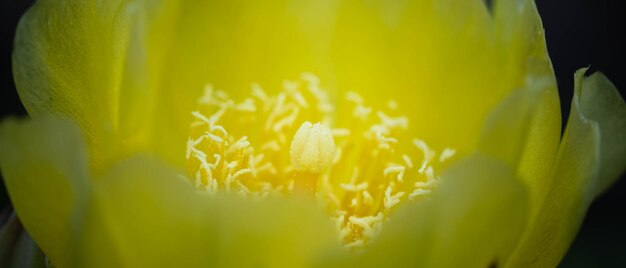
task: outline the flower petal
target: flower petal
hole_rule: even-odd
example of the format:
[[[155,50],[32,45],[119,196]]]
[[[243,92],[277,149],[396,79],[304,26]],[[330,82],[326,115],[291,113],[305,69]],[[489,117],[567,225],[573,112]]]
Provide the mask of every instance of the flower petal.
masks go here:
[[[352,267],[487,267],[504,263],[514,248],[524,228],[527,209],[527,196],[523,185],[515,178],[513,170],[497,161],[482,155],[476,154],[458,162],[443,175],[441,187],[433,194],[432,199],[416,205],[410,205],[397,212],[385,226],[378,240],[360,256],[340,259],[338,263]]]
[[[506,163],[511,168],[517,170],[522,168],[524,157],[533,157],[533,164],[540,162],[537,157],[541,156],[550,163],[553,159],[558,145],[560,133],[559,107],[554,80],[549,77],[544,77],[522,89],[514,91],[508,98],[496,107],[489,116],[483,129],[479,143],[479,150]],[[536,168],[526,168],[536,172]],[[549,169],[552,165],[548,165],[544,169]],[[524,169],[520,171],[531,172]]]
[[[93,199],[84,211],[85,220],[80,231],[76,233],[77,242],[73,248],[79,251],[75,265],[82,267],[244,267],[252,266],[273,267],[303,267],[322,251],[339,245],[332,229],[332,224],[322,212],[316,209],[314,202],[290,199],[244,200],[238,196],[217,195],[213,196],[202,193],[159,162],[143,156],[138,156],[119,163],[103,178],[94,183]]]
[[[395,99],[405,108],[402,112],[416,119],[411,132],[423,138],[435,148],[453,147],[463,153],[471,151],[478,136],[480,123],[493,107],[518,85],[498,81],[499,77],[511,77],[502,75],[498,55],[494,53],[493,25],[483,1],[411,1],[394,0],[382,1],[179,1],[178,14],[170,24],[177,25],[169,39],[177,40],[163,61],[166,66],[176,66],[161,76],[162,94],[157,107],[176,107],[158,111],[157,128],[153,132],[158,138],[160,146],[168,146],[168,160],[182,166],[183,143],[177,144],[172,140],[185,140],[189,121],[189,110],[195,108],[195,100],[206,83],[210,83],[236,97],[240,97],[249,91],[250,83],[256,82],[271,90],[281,86],[284,79],[296,79],[301,72],[311,72],[320,76],[323,87],[331,91],[333,100],[341,99],[345,91],[354,90],[362,94],[376,106],[389,99]],[[524,70],[523,66],[512,75],[520,81]]]
[[[511,44],[510,47],[526,47],[508,52],[513,65],[518,65],[522,62],[526,62],[527,70],[523,88],[514,92],[491,113],[483,130],[479,144],[479,150],[508,163],[510,167],[517,171],[517,175],[526,185],[529,191],[531,213],[528,215],[533,219],[548,196],[547,194],[552,184],[552,170],[560,142],[561,128],[560,108],[557,88],[551,64],[545,48],[545,41],[540,19],[533,1],[515,1],[501,0],[496,3],[496,17],[500,38]],[[510,35],[511,32],[519,32],[523,36]],[[528,51],[524,54],[519,54],[521,51]]]
[[[229,1],[108,1],[38,1],[23,18],[17,31],[14,64],[18,89],[25,106],[33,117],[50,111],[67,116],[76,121],[86,135],[94,168],[103,171],[116,159],[123,158],[138,151],[152,150],[171,163],[184,168],[184,145],[193,111],[205,85],[211,83],[231,89],[247,89],[251,82],[260,82],[268,86],[277,86],[285,79],[298,76],[300,72],[312,70],[310,63],[320,57],[321,52],[313,53],[322,35],[330,35],[332,20],[320,20],[321,12],[332,12],[332,1],[317,1],[306,6],[285,1],[244,1],[237,3]],[[324,21],[321,26],[309,21]],[[318,27],[325,27],[323,33]]]
[[[324,69],[327,56],[327,48],[332,33],[334,1],[201,1],[181,0],[173,2],[175,12],[165,11],[154,16],[163,19],[157,23],[148,20],[149,34],[153,36],[145,45],[148,49],[148,57],[161,57],[161,71],[151,77],[159,94],[151,130],[155,140],[154,145],[163,158],[179,167],[185,167],[185,142],[189,136],[190,113],[198,107],[197,101],[206,85],[210,84],[225,91],[236,100],[249,93],[251,83],[257,82],[272,93],[286,79],[297,79],[301,72],[310,71],[320,74],[323,69],[327,74],[331,68]],[[167,26],[164,32],[160,26]]]
[[[610,187],[615,180],[623,173],[626,166],[626,144],[624,141],[626,130],[626,105],[618,90],[608,78],[601,73],[597,72],[582,80],[582,87],[577,88],[580,102],[580,111],[584,117],[591,121],[596,122],[600,132],[599,165],[599,171],[598,176],[593,184],[594,189],[592,193],[594,197],[600,194]]]
[[[454,147],[461,155],[471,151],[479,131],[477,127],[491,108],[512,90],[515,85],[507,85],[507,88],[499,87],[492,82],[498,75],[499,68],[494,50],[493,26],[487,10],[482,1],[356,1],[339,8],[331,53],[338,89],[355,90],[364,95],[366,100],[373,100],[371,104],[381,106],[388,98],[399,102],[400,112],[408,115],[412,121],[410,132],[426,141],[435,148]]]
[[[13,256],[7,261],[11,261],[11,265],[2,267],[21,268],[34,268],[45,267],[46,263],[45,261],[45,257],[37,245],[32,239],[26,231],[19,232],[19,238],[14,246],[13,251]]]
[[[69,244],[70,238],[70,229],[74,208],[84,197],[88,173],[87,153],[81,136],[77,127],[67,120],[48,117],[40,117],[36,119],[19,122],[13,119],[8,119],[3,122],[0,128],[0,165],[7,189],[18,216],[26,229],[37,243],[53,262],[61,266],[65,266],[70,256]]]
[[[119,91],[119,79],[124,57],[126,41],[125,22],[115,15],[120,1],[98,8],[95,1],[37,1],[22,18],[17,31],[13,58],[15,78],[18,92],[25,107],[32,117],[38,117],[53,112],[72,118],[83,130],[90,145],[100,147],[108,132],[115,128],[117,99]]]
[[[12,210],[8,209],[3,209],[0,215],[0,264],[3,268],[9,266],[12,261],[12,256],[15,246],[22,231],[21,225],[16,215]]]
[[[532,218],[547,196],[547,192],[551,186],[551,172],[556,156],[559,144],[561,132],[561,121],[558,95],[553,77],[545,76],[543,77],[531,77],[529,84],[524,88],[514,92],[491,113],[483,129],[479,143],[479,151],[501,160],[517,172],[517,176],[524,182],[529,190]]]
[[[504,69],[501,74],[505,76],[495,79],[495,82],[505,85],[515,84],[520,85],[524,83],[528,75],[536,76],[547,75],[554,76],[547,50],[542,22],[534,0],[495,0],[493,6],[495,33],[496,38],[500,46],[495,53],[499,53],[499,67]]]
[[[169,50],[164,64],[181,68],[172,68],[162,76],[163,96],[157,106],[177,108],[160,110],[157,128],[153,132],[170,153],[171,160],[182,166],[182,159],[173,157],[182,154],[184,147],[171,141],[185,139],[190,108],[206,83],[211,83],[237,97],[244,95],[252,81],[272,89],[281,86],[283,80],[297,78],[300,72],[309,71],[320,75],[323,86],[331,91],[334,99],[340,99],[345,90],[356,90],[377,105],[388,99],[395,99],[417,123],[411,125],[411,133],[421,137],[435,148],[454,147],[462,154],[472,151],[480,133],[480,126],[488,113],[513,90],[523,86],[529,72],[539,72],[533,61],[548,62],[541,25],[533,1],[520,1],[515,5],[519,10],[496,13],[494,21],[482,1],[391,1],[269,1],[208,1],[201,3],[194,1],[178,1],[178,15],[171,17],[176,28],[170,39],[176,40],[176,49]],[[542,71],[551,69],[549,64]]]
[[[281,86],[284,79],[296,79],[300,72],[309,71],[319,75],[323,86],[331,91],[334,99],[340,99],[345,90],[357,90],[378,105],[386,99],[396,99],[409,115],[417,119],[411,131],[426,140],[436,148],[451,146],[462,152],[471,151],[480,131],[478,127],[491,109],[513,90],[522,85],[528,68],[526,61],[509,59],[508,53],[514,50],[515,57],[527,56],[533,51],[529,47],[537,46],[534,39],[514,43],[495,40],[492,21],[482,1],[348,1],[344,2],[328,1],[204,1],[176,1],[175,15],[167,16],[162,25],[175,25],[166,30],[162,39],[147,39],[148,51],[164,51],[164,55],[148,53],[147,57],[160,57],[162,65],[178,67],[164,69],[153,78],[158,80],[159,95],[152,133],[156,136],[155,146],[159,146],[165,159],[179,166],[185,165],[179,156],[184,152],[184,144],[171,141],[186,139],[190,113],[196,106],[195,102],[207,82],[225,90],[236,98],[245,95],[251,82],[257,82],[270,90]],[[517,19],[527,14],[515,14],[513,18],[524,23],[514,31],[530,31],[536,29],[536,21]],[[149,49],[154,46],[170,47],[170,49]],[[157,28],[148,23],[148,29]]]
[[[373,100],[396,99],[404,111],[419,119],[412,131],[436,148],[453,147],[462,153],[470,152],[479,136],[479,126],[489,111],[514,89],[522,85],[528,69],[527,57],[544,48],[538,36],[527,35],[538,30],[537,20],[529,20],[534,11],[532,1],[516,1],[517,12],[496,12],[493,22],[483,1],[345,1],[179,1],[162,2],[142,1],[108,2],[102,5],[91,1],[72,1],[61,4],[51,1],[39,1],[24,18],[18,31],[15,59],[16,79],[27,109],[34,115],[50,109],[75,119],[85,132],[95,166],[106,166],[115,159],[146,149],[155,150],[162,158],[179,167],[185,166],[182,157],[191,111],[205,84],[212,83],[237,97],[247,90],[251,82],[257,82],[269,88],[279,87],[283,80],[297,77],[300,72],[308,71],[318,74],[337,99],[343,90],[357,90]]]
[[[561,143],[546,196],[550,199],[545,199],[529,226],[522,241],[509,265],[513,267],[544,266],[549,267],[557,265],[569,247],[577,232],[588,207],[594,198],[616,180],[626,167],[626,151],[623,142],[623,135],[626,131],[626,105],[614,86],[601,74],[595,74],[583,80],[586,69],[581,69],[575,75],[575,94],[567,127]]]

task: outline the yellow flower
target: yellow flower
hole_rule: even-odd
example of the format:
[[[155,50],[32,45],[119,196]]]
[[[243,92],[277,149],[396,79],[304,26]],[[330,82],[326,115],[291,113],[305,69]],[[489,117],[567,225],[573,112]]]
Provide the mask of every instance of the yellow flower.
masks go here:
[[[24,120],[5,119],[0,128],[0,167],[17,214],[28,231],[56,267],[149,267],[244,266],[499,267],[556,266],[567,250],[591,201],[619,177],[626,164],[626,105],[608,79],[598,72],[584,79],[584,68],[575,74],[576,87],[567,129],[561,138],[561,118],[556,83],[546,49],[542,26],[533,0],[500,0],[490,9],[480,0],[402,1],[147,1],[39,1],[24,15],[17,32],[14,56],[14,69],[18,92],[31,118]]]

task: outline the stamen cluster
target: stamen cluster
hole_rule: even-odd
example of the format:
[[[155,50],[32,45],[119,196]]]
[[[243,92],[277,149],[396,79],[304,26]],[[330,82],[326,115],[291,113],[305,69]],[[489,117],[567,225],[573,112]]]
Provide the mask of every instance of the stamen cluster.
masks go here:
[[[299,81],[285,81],[282,88],[272,95],[255,83],[251,88],[251,96],[238,103],[231,99],[226,92],[207,86],[204,94],[199,100],[199,109],[191,113],[193,118],[186,156],[190,173],[190,180],[200,190],[212,193],[220,191],[236,192],[247,198],[262,198],[271,194],[282,195],[295,195],[294,187],[302,177],[303,163],[294,163],[289,151],[293,140],[297,146],[297,159],[312,159],[308,152],[322,152],[333,159],[324,164],[324,169],[314,170],[315,181],[314,194],[322,203],[337,226],[340,240],[349,248],[359,248],[373,239],[398,205],[405,200],[416,201],[427,197],[436,187],[439,182],[437,172],[456,152],[448,147],[438,153],[424,141],[410,136],[408,117],[399,115],[397,102],[390,100],[384,109],[376,109],[366,103],[363,97],[355,92],[347,92],[335,108],[316,76],[305,72]],[[306,133],[325,133],[322,140],[304,144],[302,134],[295,133],[306,125]],[[336,149],[334,153],[316,150],[321,148],[305,148],[318,145]],[[319,122],[316,128],[309,122]]]

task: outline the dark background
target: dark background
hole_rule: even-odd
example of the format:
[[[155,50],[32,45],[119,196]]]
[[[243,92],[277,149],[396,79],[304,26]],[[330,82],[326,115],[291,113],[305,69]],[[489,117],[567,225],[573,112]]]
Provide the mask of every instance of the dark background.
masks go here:
[[[556,72],[563,114],[568,115],[573,88],[573,74],[579,67],[591,66],[591,71],[602,70],[620,90],[622,96],[626,96],[626,43],[624,39],[626,20],[626,0],[537,0],[538,8],[543,20],[549,52]],[[620,180],[611,189],[593,203],[578,235],[568,254],[562,262],[561,267],[626,267],[626,212],[624,206],[626,199],[626,175]],[[11,70],[11,55],[14,32],[20,17],[33,0],[3,0],[0,7],[0,119],[10,114],[17,115],[25,114],[14,87]],[[3,186],[0,182],[0,208],[9,201]]]

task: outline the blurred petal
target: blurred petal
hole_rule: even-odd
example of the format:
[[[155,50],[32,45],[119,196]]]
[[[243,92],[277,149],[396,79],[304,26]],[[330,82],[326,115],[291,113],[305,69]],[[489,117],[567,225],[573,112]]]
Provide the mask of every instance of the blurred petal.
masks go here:
[[[351,267],[483,267],[498,266],[505,262],[515,246],[524,228],[527,209],[527,196],[523,185],[516,179],[512,170],[499,162],[482,155],[473,155],[451,167],[443,177],[441,186],[434,194],[432,199],[419,204],[406,206],[391,218],[383,230],[378,241],[374,242],[362,255],[339,258],[339,265]]]
[[[19,238],[15,246],[13,254],[11,261],[11,268],[42,268],[46,267],[45,257],[35,242],[26,231],[22,231],[19,236]]]
[[[36,119],[19,122],[13,119],[4,120],[0,129],[0,166],[9,195],[17,213],[24,226],[42,249],[54,263],[65,267],[70,256],[69,244],[70,238],[70,227],[74,206],[84,198],[81,194],[85,193],[88,174],[87,153],[81,136],[76,126],[66,120],[48,117],[40,117]]]
[[[530,224],[521,243],[509,265],[515,267],[526,267],[530,266],[551,267],[557,265],[569,247],[577,232],[581,222],[591,201],[608,186],[617,179],[626,166],[626,151],[623,144],[623,138],[626,128],[626,105],[614,86],[602,74],[595,74],[588,78],[583,78],[586,68],[577,72],[575,76],[575,94],[567,127],[560,146],[556,162],[552,174],[553,178],[546,193],[547,197],[541,205],[536,216]]]
[[[330,222],[326,216],[315,208],[315,204],[311,201],[274,199],[255,201],[247,201],[235,196],[209,196],[195,189],[184,180],[178,178],[176,173],[163,166],[159,162],[146,157],[139,156],[120,162],[105,177],[94,184],[93,200],[83,212],[86,217],[81,230],[76,234],[77,242],[74,248],[80,251],[74,264],[80,267],[274,267],[303,267],[323,251],[338,245]]]
[[[22,228],[16,215],[12,210],[8,209],[2,211],[0,215],[0,266],[5,267],[9,266],[12,260],[12,255],[15,245],[17,242]]]
[[[0,267],[26,268],[27,267],[44,267],[44,257],[42,252],[28,234],[22,227],[19,220],[14,212],[10,208],[0,214],[0,242]],[[9,215],[3,215],[5,212]]]

